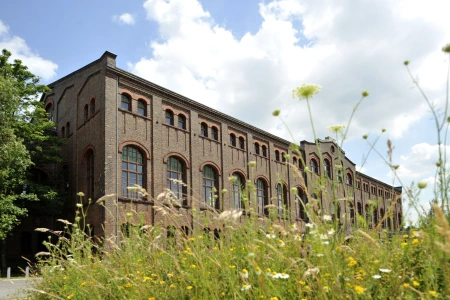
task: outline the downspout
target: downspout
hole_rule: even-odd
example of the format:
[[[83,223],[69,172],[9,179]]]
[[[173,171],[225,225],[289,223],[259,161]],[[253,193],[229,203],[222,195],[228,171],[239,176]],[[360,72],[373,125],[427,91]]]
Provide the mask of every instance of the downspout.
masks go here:
[[[116,130],[115,128],[116,136],[116,156],[115,154],[116,160],[116,183],[115,187],[116,199],[116,225],[115,227],[116,243],[119,244],[119,206],[118,185],[119,180],[118,173],[119,175],[118,170],[119,166],[118,155],[119,144],[118,139],[118,109],[119,105],[118,86],[119,76],[117,76],[116,85],[116,107],[115,111],[116,117]]]

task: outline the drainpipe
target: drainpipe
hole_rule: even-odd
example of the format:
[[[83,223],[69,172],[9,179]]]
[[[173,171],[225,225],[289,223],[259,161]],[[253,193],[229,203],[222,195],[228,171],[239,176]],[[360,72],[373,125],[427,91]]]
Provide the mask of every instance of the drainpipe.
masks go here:
[[[115,154],[116,162],[116,185],[115,189],[116,193],[116,221],[115,228],[116,242],[118,245],[119,241],[119,203],[118,188],[119,178],[118,174],[119,174],[118,170],[119,166],[118,157],[118,150],[119,146],[118,137],[119,136],[118,131],[118,111],[119,105],[118,86],[119,76],[117,76],[116,85],[116,107],[115,111],[116,115],[116,131],[115,129],[116,135],[116,156]]]

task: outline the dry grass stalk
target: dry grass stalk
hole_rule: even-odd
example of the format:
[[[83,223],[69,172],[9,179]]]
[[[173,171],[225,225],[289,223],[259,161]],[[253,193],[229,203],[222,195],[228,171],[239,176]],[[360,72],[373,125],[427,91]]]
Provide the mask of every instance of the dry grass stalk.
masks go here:
[[[445,243],[445,244],[441,242],[437,241],[435,243],[445,252],[450,254],[450,227],[444,213],[438,205],[434,204],[433,207],[438,225],[436,225],[437,231],[443,236]]]

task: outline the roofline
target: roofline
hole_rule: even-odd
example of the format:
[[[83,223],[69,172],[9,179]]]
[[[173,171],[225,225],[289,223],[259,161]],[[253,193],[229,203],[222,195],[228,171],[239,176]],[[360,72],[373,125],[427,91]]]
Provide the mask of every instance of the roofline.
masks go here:
[[[400,191],[402,190],[402,186],[398,186],[396,187],[394,186],[379,180],[368,175],[364,173],[362,173],[358,171],[356,171],[356,175],[365,177],[371,180],[384,185],[391,187],[395,189],[399,189]]]
[[[321,143],[332,143],[336,146],[337,146],[339,150],[343,153],[345,158],[352,164],[355,166],[357,165],[345,155],[345,151],[333,140],[329,140],[317,138],[317,140]],[[315,142],[310,142],[306,140],[301,141],[301,144],[304,144],[315,145]]]

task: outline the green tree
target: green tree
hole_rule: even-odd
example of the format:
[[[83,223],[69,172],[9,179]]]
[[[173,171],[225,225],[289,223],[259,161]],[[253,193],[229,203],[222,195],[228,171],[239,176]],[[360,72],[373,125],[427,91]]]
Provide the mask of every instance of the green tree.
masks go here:
[[[57,213],[61,203],[59,193],[54,187],[31,182],[31,167],[36,166],[46,166],[60,161],[59,148],[61,141],[54,132],[55,123],[49,120],[40,97],[44,93],[48,91],[47,87],[39,83],[39,78],[30,72],[26,66],[19,60],[10,61],[11,53],[4,49],[0,55],[0,240],[5,239],[6,235],[20,222],[20,218],[27,215],[30,204],[37,201],[45,201],[50,213]]]

